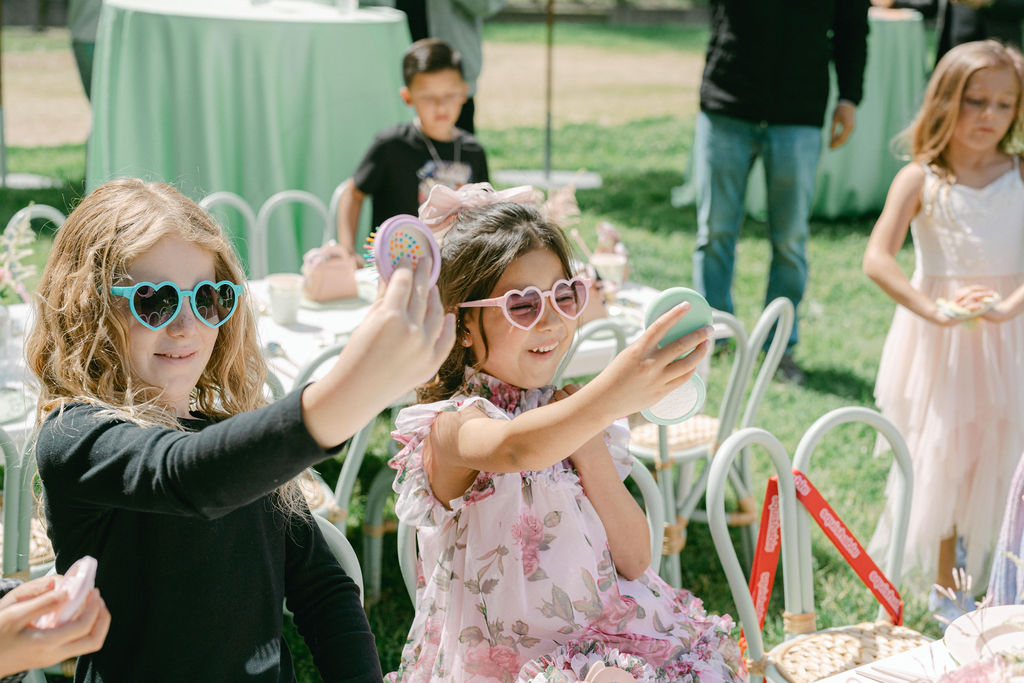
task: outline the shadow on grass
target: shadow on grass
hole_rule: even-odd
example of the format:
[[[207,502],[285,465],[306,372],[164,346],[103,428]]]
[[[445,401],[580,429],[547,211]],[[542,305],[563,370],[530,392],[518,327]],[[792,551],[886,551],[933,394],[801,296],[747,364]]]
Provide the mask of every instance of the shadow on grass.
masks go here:
[[[695,211],[693,207],[677,208],[672,206],[670,199],[672,188],[680,184],[681,174],[668,170],[651,170],[620,173],[607,173],[603,175],[603,187],[596,190],[581,191],[577,193],[580,205],[614,223],[632,226],[660,234],[670,233],[682,230],[695,233],[696,229]]]
[[[803,387],[809,391],[828,394],[863,404],[871,404],[873,400],[873,393],[874,383],[844,368],[836,366],[803,367],[806,373],[806,383]]]

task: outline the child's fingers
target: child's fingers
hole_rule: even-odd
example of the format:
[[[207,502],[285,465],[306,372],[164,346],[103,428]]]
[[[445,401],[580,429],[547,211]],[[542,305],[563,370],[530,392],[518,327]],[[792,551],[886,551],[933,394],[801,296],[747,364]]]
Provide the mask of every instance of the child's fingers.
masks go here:
[[[655,320],[643,333],[638,340],[645,351],[649,352],[656,348],[658,344],[676,323],[689,311],[691,307],[689,302],[684,301],[680,304],[670,309]]]
[[[36,619],[59,608],[67,598],[63,592],[51,591],[40,595],[16,602],[4,608],[4,614],[12,620],[19,628],[23,628]]]
[[[431,258],[429,254],[425,254],[419,261],[413,271],[413,286],[408,307],[411,318],[415,321],[422,320],[428,304],[428,297],[432,288],[430,284]]]
[[[413,272],[403,258],[391,275],[387,283],[383,298],[384,305],[402,310],[407,309],[414,285]]]
[[[700,362],[709,350],[711,346],[711,339],[705,339],[693,349],[693,351],[683,358],[670,362],[667,367],[672,376],[668,383],[671,388],[674,389],[689,380],[696,371]]]
[[[57,578],[56,576],[44,576],[26,582],[16,587],[0,599],[0,608],[9,604],[29,599],[50,591],[55,587]]]
[[[439,333],[444,324],[445,313],[442,305],[437,287],[435,286],[429,289],[424,298],[426,303],[423,320],[424,329],[429,339],[435,339]]]
[[[454,345],[456,336],[455,331],[455,314],[449,313],[444,316],[442,328],[434,348],[435,358],[439,359],[438,364],[446,358]]]
[[[59,658],[64,659],[96,651],[102,646],[110,626],[111,616],[97,589],[93,589],[83,611],[79,617],[52,631],[52,636],[63,644],[60,650]]]
[[[667,364],[671,363],[684,354],[694,355],[690,350],[695,350],[702,343],[711,338],[714,330],[712,326],[705,326],[693,331],[668,344],[652,353],[652,357],[661,362]]]

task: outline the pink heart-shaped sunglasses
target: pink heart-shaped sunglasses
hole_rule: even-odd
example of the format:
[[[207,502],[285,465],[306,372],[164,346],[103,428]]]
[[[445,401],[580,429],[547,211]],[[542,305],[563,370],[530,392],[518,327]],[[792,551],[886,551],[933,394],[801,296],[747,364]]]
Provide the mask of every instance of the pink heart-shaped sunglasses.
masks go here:
[[[574,320],[581,315],[587,304],[590,282],[588,278],[574,277],[568,280],[562,279],[555,282],[550,290],[543,291],[532,285],[520,290],[511,290],[499,297],[460,303],[459,308],[483,307],[500,306],[507,320],[518,329],[529,330],[537,324],[543,315],[543,304],[545,297],[550,298],[553,308],[566,319]]]

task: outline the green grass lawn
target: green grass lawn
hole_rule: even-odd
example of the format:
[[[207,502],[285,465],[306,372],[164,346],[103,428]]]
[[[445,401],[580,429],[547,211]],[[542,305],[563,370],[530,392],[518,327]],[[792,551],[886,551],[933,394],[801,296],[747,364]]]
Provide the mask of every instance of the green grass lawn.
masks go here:
[[[796,357],[809,376],[804,387],[771,383],[757,420],[792,452],[805,428],[826,411],[845,405],[872,406],[872,393],[881,347],[894,304],[860,273],[860,263],[874,215],[838,221],[814,222],[811,227],[809,288],[801,310],[801,338]],[[683,182],[694,120],[682,116],[638,121],[612,128],[593,125],[566,126],[555,130],[553,156],[559,168],[586,168],[603,175],[603,189],[578,193],[581,210],[580,231],[593,244],[595,223],[605,219],[617,225],[630,249],[634,280],[656,287],[691,284],[691,256],[697,227],[693,208],[675,209],[669,203],[671,189]],[[873,438],[866,430],[848,426],[824,442],[811,477],[858,537],[866,544],[882,502],[888,458],[872,458]],[[60,189],[32,192],[0,189],[0,220],[4,225],[17,209],[33,200],[67,210],[81,197],[84,171],[84,145],[41,149],[11,149],[8,162],[10,169],[53,176],[66,180]],[[827,626],[874,618],[877,608],[871,596],[821,534],[813,532],[818,624]],[[580,24],[559,26],[557,40],[640,51],[669,49],[702,50],[707,30],[687,27],[615,28]],[[395,668],[413,613],[395,563],[385,559],[383,600],[367,608],[385,672]],[[769,253],[763,225],[748,219],[739,242],[734,293],[739,317],[750,329],[762,308]],[[684,585],[704,599],[709,611],[736,613],[706,527],[692,523],[682,558]],[[539,167],[542,162],[543,130],[536,128],[479,131],[493,170]],[[380,423],[353,499],[349,535],[358,553],[361,549],[361,515],[369,482],[386,457],[388,427]],[[907,624],[936,637],[939,630],[926,613],[925,599],[930,577],[904,577]],[[536,25],[491,25],[487,29],[487,40],[542,41],[544,32]],[[299,636],[289,627],[289,641],[303,681],[319,681]],[[770,644],[781,640],[781,584],[779,580],[765,629]],[[715,410],[728,370],[714,369],[709,385],[709,405]],[[764,453],[754,453],[760,487],[769,472]],[[337,478],[338,464],[330,461],[321,467],[329,482]],[[394,534],[385,537],[385,558],[395,558]],[[38,259],[50,249],[45,231],[39,240]],[[908,247],[899,256],[908,271],[912,256]]]

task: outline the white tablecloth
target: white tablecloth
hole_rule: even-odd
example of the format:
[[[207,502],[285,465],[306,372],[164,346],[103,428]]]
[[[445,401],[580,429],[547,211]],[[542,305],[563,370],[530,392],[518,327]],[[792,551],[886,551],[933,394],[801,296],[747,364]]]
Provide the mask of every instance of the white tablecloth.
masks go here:
[[[281,325],[273,321],[270,315],[267,285],[266,280],[250,280],[248,285],[257,307],[266,313],[259,315],[258,324],[261,342],[265,352],[270,343],[283,350],[284,357],[267,354],[270,367],[280,378],[286,389],[291,387],[293,379],[303,367],[331,345],[345,340],[366,315],[376,289],[376,283],[367,270],[358,273],[360,298],[321,305],[306,301],[299,311],[297,323],[292,325]],[[614,357],[614,340],[609,339],[589,340],[583,344],[571,361],[564,376],[575,377],[599,373]],[[611,307],[626,327],[631,340],[639,332],[643,306],[658,294],[658,290],[633,283],[626,283],[619,296],[625,304]]]
[[[943,674],[955,669],[959,666],[950,656],[942,640],[940,639],[871,664],[865,665],[849,671],[821,679],[818,683],[878,683],[879,678],[885,678],[888,672],[897,672],[910,676],[919,676],[921,681],[933,681]],[[889,673],[890,679],[896,681],[899,677],[894,673]],[[875,673],[875,668],[881,668]]]

